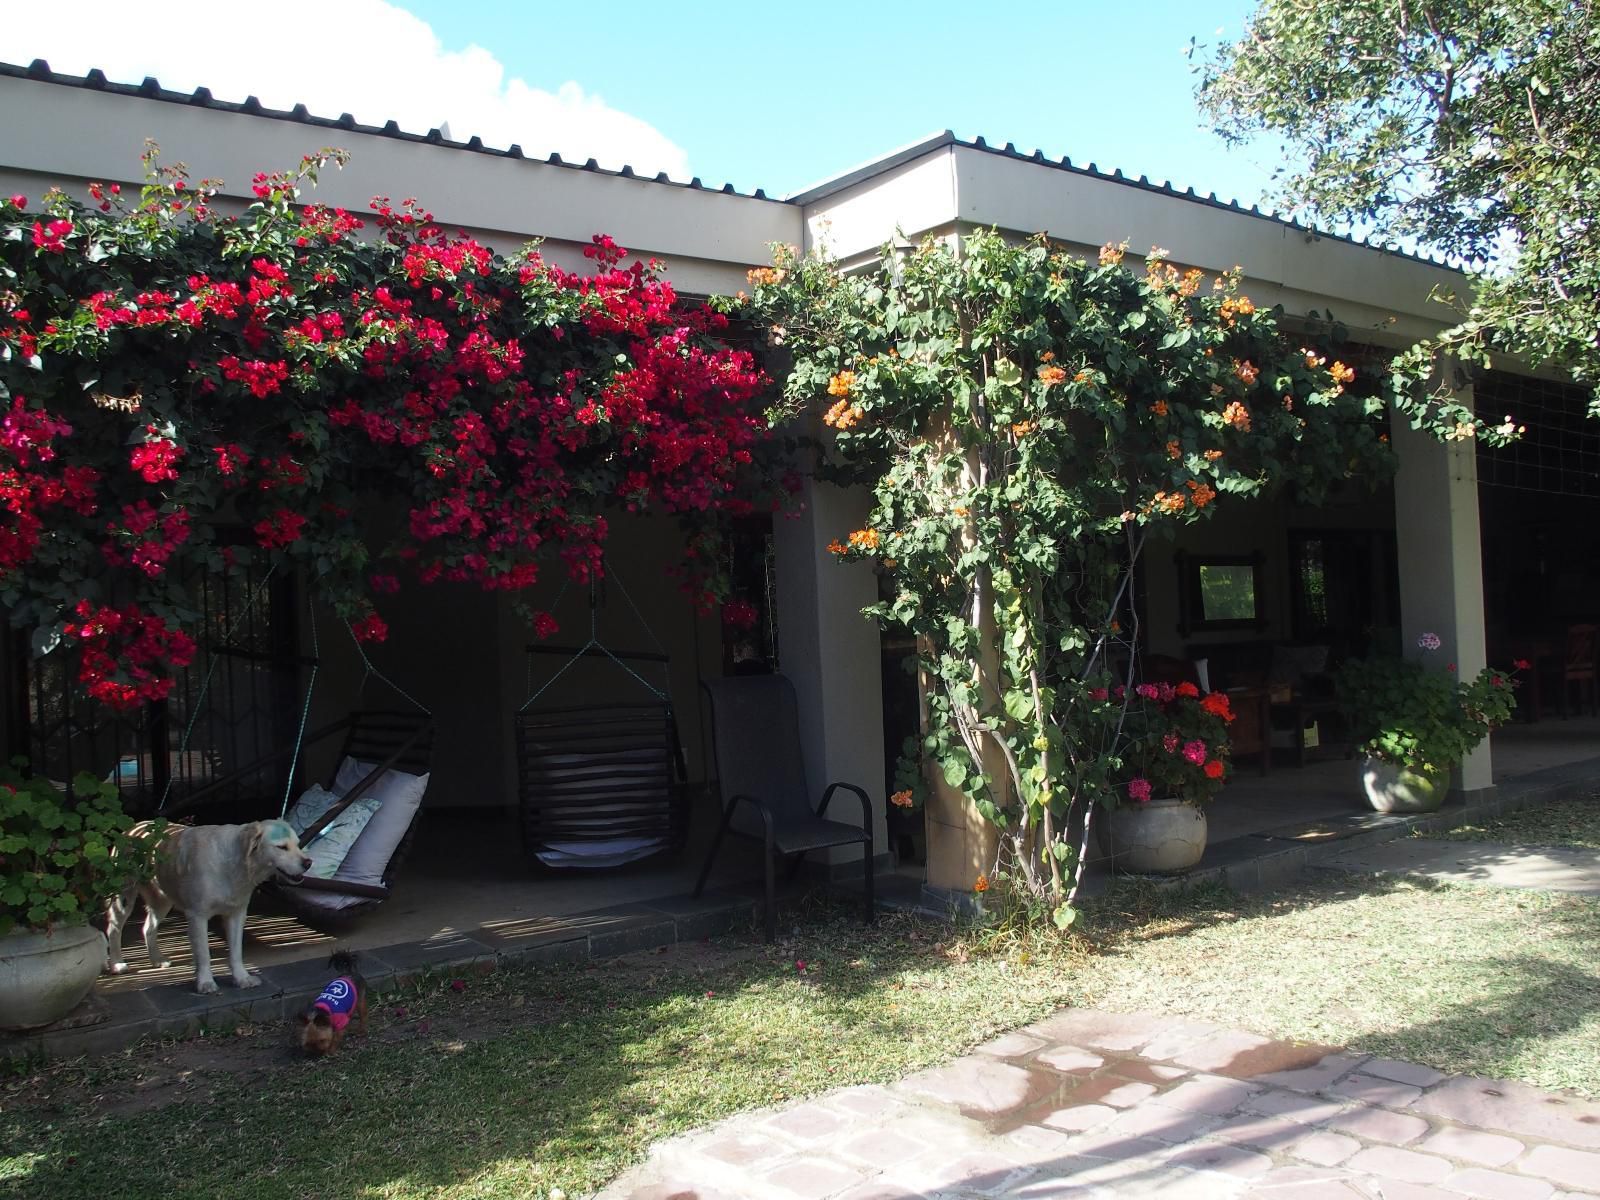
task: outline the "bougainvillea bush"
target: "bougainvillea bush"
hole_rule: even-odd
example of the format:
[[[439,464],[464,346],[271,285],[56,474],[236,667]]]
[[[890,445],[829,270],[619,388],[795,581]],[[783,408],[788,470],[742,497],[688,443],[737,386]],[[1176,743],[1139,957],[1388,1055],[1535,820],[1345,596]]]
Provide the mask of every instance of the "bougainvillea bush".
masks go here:
[[[752,273],[753,306],[794,360],[779,415],[820,411],[845,471],[871,483],[877,503],[865,528],[840,532],[832,548],[843,559],[872,561],[892,584],[874,615],[916,634],[927,687],[923,763],[1001,828],[999,873],[1019,881],[1066,923],[1095,801],[1115,802],[1130,778],[1128,700],[1136,680],[1136,566],[1148,534],[1208,518],[1220,504],[1286,487],[1312,503],[1336,480],[1387,478],[1393,463],[1385,431],[1392,408],[1445,437],[1478,432],[1470,412],[1426,399],[1418,381],[1339,352],[1337,330],[1295,333],[1239,292],[1237,276],[1178,270],[1156,250],[1134,271],[1116,246],[1087,262],[1039,237],[1019,245],[982,231],[956,245],[931,241],[908,252],[887,247],[875,267],[844,275],[824,258],[779,251],[774,266]]]
[[[631,263],[608,236],[594,237],[588,274],[547,263],[533,245],[508,259],[438,225],[416,201],[375,198],[364,216],[301,201],[301,193],[340,153],[326,150],[287,173],[256,176],[253,203],[238,217],[218,212],[215,186],[158,163],[152,147],[140,195],[92,184],[87,205],[63,195],[0,198],[0,601],[14,625],[35,628],[37,650],[60,644],[79,655],[81,682],[96,699],[124,707],[162,698],[196,650],[186,580],[256,562],[299,571],[364,641],[384,638],[383,599],[405,574],[525,594],[548,561],[581,581],[600,571],[609,511],[650,508],[679,515],[689,528],[685,583],[703,595],[715,587],[714,525],[771,500],[752,458],[767,428],[760,412],[765,379],[748,353],[725,344],[724,315],[681,305],[655,263]],[[402,512],[398,537],[376,533],[372,513]],[[247,531],[242,547],[218,539],[222,524]],[[549,615],[527,611],[539,634],[553,631]]]

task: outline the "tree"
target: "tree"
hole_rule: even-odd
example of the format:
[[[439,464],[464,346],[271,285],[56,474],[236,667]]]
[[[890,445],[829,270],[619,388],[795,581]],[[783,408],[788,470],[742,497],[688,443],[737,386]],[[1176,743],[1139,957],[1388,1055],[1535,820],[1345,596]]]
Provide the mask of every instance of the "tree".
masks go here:
[[[780,250],[776,266],[752,272],[753,309],[793,358],[778,416],[821,408],[842,468],[873,487],[876,504],[864,529],[840,532],[832,549],[841,559],[872,561],[892,585],[871,615],[916,635],[928,720],[915,759],[966,795],[1002,832],[997,872],[1034,909],[1068,922],[1094,806],[1150,798],[1152,775],[1190,795],[1214,792],[1227,768],[1212,739],[1185,763],[1177,739],[1163,747],[1165,772],[1143,772],[1129,746],[1138,729],[1132,659],[1139,641],[1132,587],[1147,533],[1209,518],[1217,505],[1287,487],[1312,501],[1334,481],[1384,479],[1394,463],[1385,431],[1392,408],[1443,437],[1471,421],[1470,413],[1417,401],[1415,379],[1391,375],[1385,362],[1352,358],[1314,335],[1292,337],[1237,289],[1237,277],[1181,273],[1153,253],[1140,272],[1124,267],[1122,248],[1106,247],[1096,264],[1074,258],[1041,236],[1020,245],[982,231],[953,246],[931,241],[905,256],[889,246],[873,268],[841,275],[826,259]],[[905,763],[898,778],[911,785],[924,773]]]
[[[1442,350],[1485,364],[1494,351],[1564,368],[1585,382],[1600,376],[1600,35],[1590,0],[1262,0],[1239,41],[1219,47],[1201,67],[1200,102],[1225,138],[1237,144],[1265,134],[1283,139],[1291,156],[1282,196],[1317,222],[1371,230],[1381,237],[1441,252],[1470,271],[1470,295],[1443,296],[1458,308],[1458,323],[1418,348],[1418,357]]]

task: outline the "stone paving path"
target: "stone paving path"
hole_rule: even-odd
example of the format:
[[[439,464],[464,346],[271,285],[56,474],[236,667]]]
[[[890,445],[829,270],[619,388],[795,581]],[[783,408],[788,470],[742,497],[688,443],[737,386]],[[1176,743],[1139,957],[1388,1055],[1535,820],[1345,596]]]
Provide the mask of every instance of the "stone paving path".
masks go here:
[[[889,1087],[858,1085],[789,1107],[747,1113],[655,1146],[648,1161],[601,1192],[599,1200],[1079,1200],[1149,1196],[1212,1200],[1600,1200],[1600,1104],[1503,1081],[1447,1076],[1422,1066],[1339,1051],[1332,1047],[1273,1041],[1240,1031],[1177,1018],[1068,1010]]]
[[[1600,895],[1600,850],[1532,846],[1420,838],[1404,838],[1366,847],[1322,861],[1319,866],[1346,871],[1420,875],[1450,883],[1547,890]]]

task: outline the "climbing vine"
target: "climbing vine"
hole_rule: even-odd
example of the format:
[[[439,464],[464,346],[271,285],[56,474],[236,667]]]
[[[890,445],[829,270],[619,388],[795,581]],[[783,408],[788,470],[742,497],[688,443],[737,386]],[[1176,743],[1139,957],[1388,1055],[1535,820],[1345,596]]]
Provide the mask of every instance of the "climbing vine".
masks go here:
[[[953,245],[929,240],[909,253],[887,247],[874,267],[845,275],[825,258],[779,249],[773,267],[752,272],[752,306],[793,361],[776,418],[817,411],[831,435],[835,468],[873,486],[876,503],[866,527],[840,533],[831,548],[841,559],[870,561],[889,579],[888,597],[869,612],[917,635],[927,715],[918,776],[956,788],[1002,831],[997,869],[1066,924],[1095,804],[1128,798],[1124,757],[1136,645],[1135,567],[1150,535],[1205,519],[1230,500],[1288,487],[1312,503],[1335,481],[1384,479],[1394,466],[1386,431],[1393,410],[1446,437],[1478,432],[1471,412],[1425,399],[1416,379],[1390,372],[1384,358],[1339,351],[1337,330],[1287,332],[1280,313],[1257,308],[1239,289],[1238,275],[1179,270],[1155,250],[1138,271],[1124,263],[1124,247],[1108,247],[1089,263],[1038,237],[1020,245],[981,231]]]

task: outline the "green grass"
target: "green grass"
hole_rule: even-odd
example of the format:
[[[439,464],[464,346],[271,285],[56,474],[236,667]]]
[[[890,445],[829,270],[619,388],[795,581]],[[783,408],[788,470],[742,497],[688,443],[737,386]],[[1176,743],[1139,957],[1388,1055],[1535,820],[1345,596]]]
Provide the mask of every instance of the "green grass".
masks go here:
[[[742,938],[592,967],[505,971],[468,982],[462,994],[441,983],[382,1004],[369,1044],[353,1037],[340,1055],[322,1062],[296,1061],[278,1029],[213,1040],[218,1058],[183,1076],[194,1047],[145,1048],[106,1061],[66,1066],[6,1084],[0,1098],[0,1195],[71,1198],[442,1197],[539,1197],[556,1185],[572,1197],[601,1186],[657,1139],[733,1113],[846,1084],[891,1080],[1067,1002],[1068,978],[1046,959],[970,955],[941,941],[950,931],[889,918],[869,932],[842,917],[823,917],[801,941],[770,948]],[[142,1080],[171,1103],[127,1113],[105,1103],[139,1089]]]
[[[1532,846],[1558,846],[1583,849],[1600,850],[1600,792],[1528,807],[1501,818],[1476,825],[1461,826],[1438,836],[1456,840],[1509,842]]]
[[[460,993],[441,980],[383,1000],[371,1033],[328,1062],[304,1062],[285,1046],[281,1028],[139,1048],[107,1059],[64,1064],[0,1079],[0,1196],[252,1200],[333,1196],[394,1198],[541,1197],[557,1186],[573,1197],[600,1186],[642,1155],[652,1141],[735,1113],[855,1082],[892,1080],[1068,1003],[1189,1017],[1418,1061],[1443,1069],[1510,1078],[1600,1096],[1600,903],[1591,898],[1328,875],[1274,898],[1118,890],[1098,903],[1074,939],[967,935],[893,916],[864,931],[843,911],[815,910],[803,938],[768,948],[747,935],[596,966],[505,971],[468,980]]]
[[[1181,899],[1132,893],[1098,919],[1102,952],[1077,974],[1084,1004],[1127,1011],[1165,1012],[1427,1064],[1444,1071],[1517,1079],[1550,1089],[1572,1089],[1600,1097],[1600,902],[1592,897],[1333,874],[1277,895],[1241,897],[1218,891]]]

